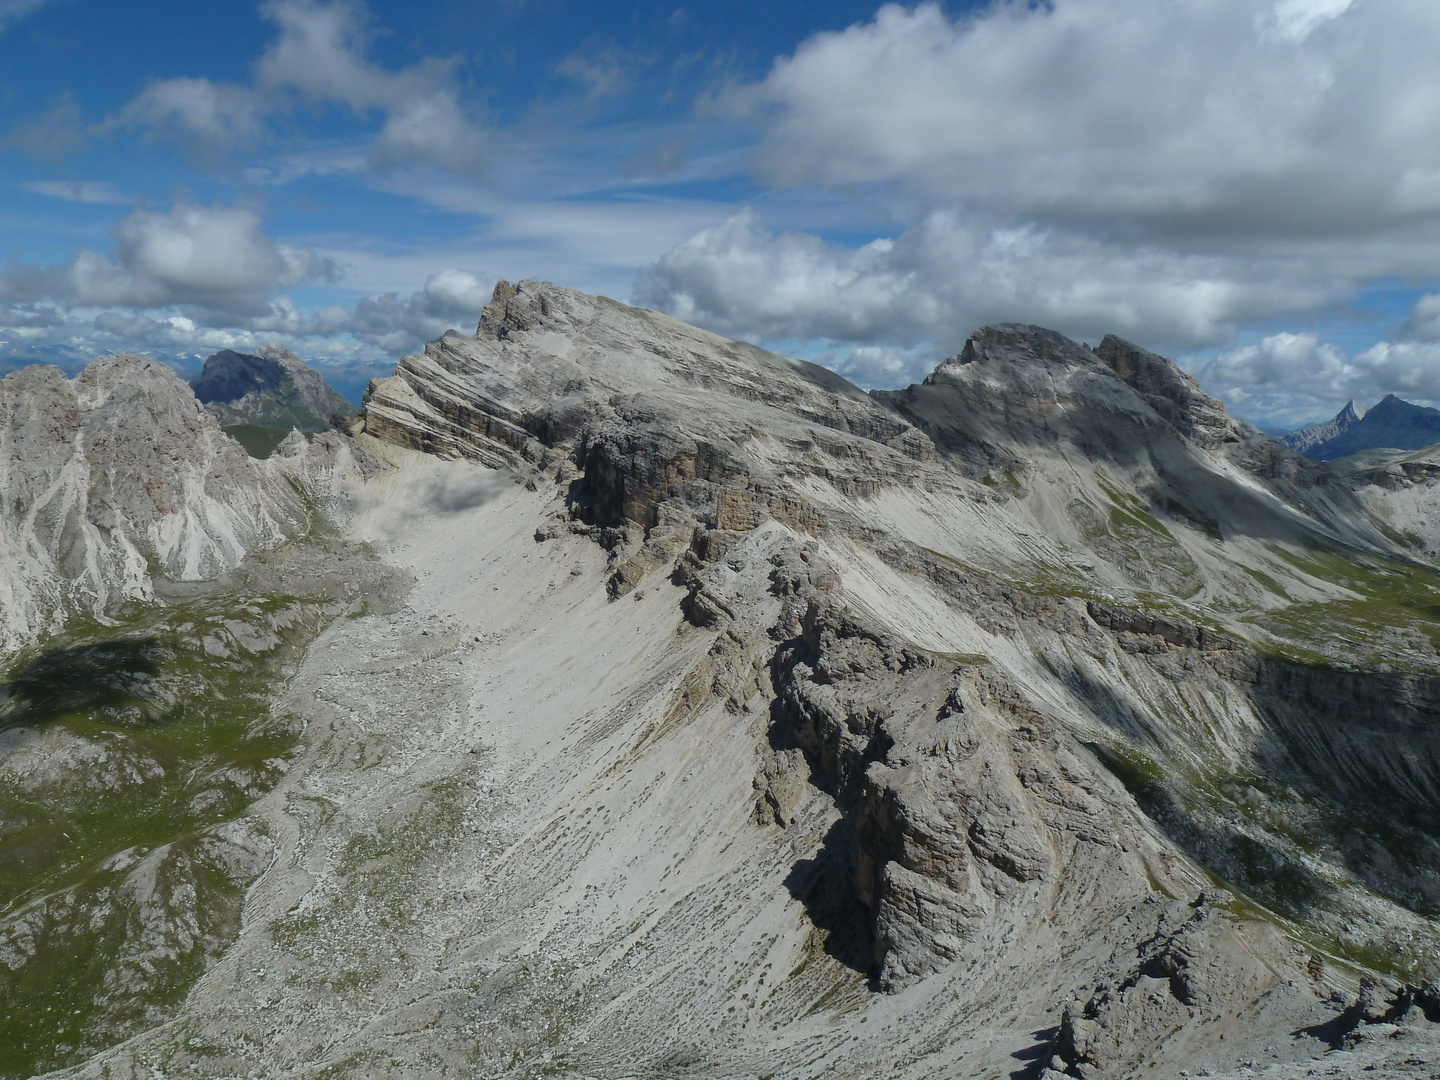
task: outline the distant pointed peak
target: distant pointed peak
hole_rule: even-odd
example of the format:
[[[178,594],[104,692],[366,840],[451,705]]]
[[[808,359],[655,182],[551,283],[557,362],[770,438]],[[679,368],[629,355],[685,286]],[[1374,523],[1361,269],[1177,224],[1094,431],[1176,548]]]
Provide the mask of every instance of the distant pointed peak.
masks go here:
[[[1345,424],[1357,422],[1362,419],[1367,410],[1357,404],[1353,398],[1344,405],[1335,418],[1336,423]]]

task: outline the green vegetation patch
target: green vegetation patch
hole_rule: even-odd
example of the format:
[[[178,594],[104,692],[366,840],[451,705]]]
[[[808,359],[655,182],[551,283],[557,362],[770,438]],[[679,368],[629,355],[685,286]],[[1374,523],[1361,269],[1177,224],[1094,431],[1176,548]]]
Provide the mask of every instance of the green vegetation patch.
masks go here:
[[[1372,667],[1384,664],[1400,669],[1430,672],[1440,668],[1440,576],[1427,567],[1357,552],[1311,550],[1302,554],[1271,544],[1270,552],[1308,577],[1349,590],[1355,597],[1294,603],[1282,609],[1254,614],[1246,620],[1276,636],[1281,655],[1306,662],[1317,653],[1331,664],[1340,658],[1348,663]],[[1344,655],[1330,655],[1339,649]]]
[[[250,456],[259,459],[267,459],[294,428],[290,426],[282,427],[263,426],[252,424],[237,424],[223,427],[223,431],[240,443]]]
[[[166,1015],[238,930],[241,900],[256,853],[216,839],[211,828],[234,818],[282,775],[299,726],[269,709],[279,684],[332,612],[324,603],[295,597],[225,594],[137,610],[113,627],[77,620],[60,636],[13,659],[0,676],[0,735],[10,746],[0,763],[0,1001],[0,1078],[28,1076],[79,1061]]]

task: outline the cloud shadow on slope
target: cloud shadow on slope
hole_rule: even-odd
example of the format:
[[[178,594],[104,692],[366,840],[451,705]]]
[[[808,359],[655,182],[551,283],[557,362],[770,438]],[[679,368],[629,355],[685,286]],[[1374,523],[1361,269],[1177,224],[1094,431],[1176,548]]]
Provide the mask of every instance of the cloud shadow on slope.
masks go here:
[[[1083,744],[1127,790],[1143,813],[1182,851],[1220,880],[1280,914],[1300,918],[1332,906],[1337,898],[1334,886],[1300,862],[1264,829],[1249,823],[1229,800],[1191,785],[1161,751],[1153,733],[1162,725],[1130,702],[1075,667],[1057,672],[1091,715],[1116,732],[1123,742],[1106,746],[1094,741]],[[1149,753],[1136,748],[1137,744],[1152,748]]]
[[[38,726],[69,715],[86,714],[119,723],[147,722],[162,718],[163,709],[151,691],[150,682],[159,672],[161,663],[169,656],[169,649],[154,637],[124,638],[72,648],[47,650],[15,672],[10,682],[0,687],[0,731],[23,724]]]

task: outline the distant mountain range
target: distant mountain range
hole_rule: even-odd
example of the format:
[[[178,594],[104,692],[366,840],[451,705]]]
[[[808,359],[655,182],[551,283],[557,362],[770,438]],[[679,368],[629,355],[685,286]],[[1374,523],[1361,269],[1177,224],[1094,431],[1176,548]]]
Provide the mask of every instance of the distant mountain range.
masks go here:
[[[257,456],[264,456],[293,428],[311,432],[327,429],[331,415],[351,415],[356,411],[349,401],[326,383],[322,375],[283,347],[271,344],[250,355],[225,349],[207,358],[199,377],[192,384],[196,397],[212,415]]]
[[[1332,420],[1308,425],[1278,437],[1298,452],[1312,459],[1326,461],[1348,456],[1366,450],[1384,448],[1414,450],[1440,443],[1440,411],[1406,402],[1392,394],[1367,411],[1357,408],[1353,400],[1348,402]]]

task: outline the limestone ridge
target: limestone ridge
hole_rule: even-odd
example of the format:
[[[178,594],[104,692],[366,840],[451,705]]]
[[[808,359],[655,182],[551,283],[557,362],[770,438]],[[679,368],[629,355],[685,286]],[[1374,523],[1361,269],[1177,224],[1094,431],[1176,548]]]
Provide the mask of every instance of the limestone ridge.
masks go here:
[[[567,458],[584,479],[586,515],[602,525],[656,524],[659,504],[676,485],[723,528],[745,527],[751,519],[820,512],[791,493],[811,471],[855,495],[876,490],[883,482],[912,480],[934,452],[926,435],[827,369],[712,335],[669,318],[557,287],[522,281],[517,288],[501,283],[474,339],[451,334],[429,344],[424,354],[404,357],[393,377],[371,383],[362,412],[365,432],[417,449],[499,465],[552,468]]]
[[[195,395],[223,425],[247,424],[265,427],[297,427],[303,431],[324,431],[332,415],[348,416],[354,411],[350,403],[324,382],[322,374],[279,345],[266,345],[251,355],[223,349],[207,359],[201,374],[193,384]]]
[[[1299,453],[1308,454],[1313,449],[1343,434],[1360,422],[1365,413],[1352,399],[1330,420],[1310,424],[1280,436],[1280,440]]]
[[[1375,779],[1355,789],[1338,768],[1300,757],[1283,712],[1264,688],[1300,676],[1262,660],[1244,643],[1256,630],[1235,618],[1235,601],[1262,609],[1275,601],[1261,579],[1300,581],[1274,545],[1397,551],[1354,492],[1319,465],[1233,418],[1168,361],[1112,336],[1092,351],[1042,328],[1006,324],[976,330],[959,355],[909,390],[867,397],[829,372],[693,329],[666,317],[545,284],[499,285],[473,339],[451,333],[370,386],[362,416],[365,433],[425,451],[516,468],[535,485],[552,476],[570,490],[570,519],[537,530],[537,539],[592,528],[612,547],[611,595],[622,595],[669,561],[691,576],[691,618],[703,626],[729,626],[753,600],[726,594],[710,568],[742,534],[770,519],[842,546],[860,544],[907,580],[920,580],[1052,673],[1043,677],[1027,660],[1019,683],[904,649],[880,623],[843,612],[820,586],[786,586],[798,599],[769,635],[796,642],[772,660],[780,720],[774,738],[812,755],[852,826],[837,843],[854,858],[856,895],[866,905],[882,982],[899,985],[955,961],[1034,918],[1092,870],[1143,895],[1145,869],[1084,846],[1096,838],[1137,834],[1134,821],[1099,825],[1110,797],[1074,734],[1084,730],[1124,731],[1125,745],[1209,771],[1268,748],[1270,771],[1319,783],[1314,796],[1359,806],[1383,787],[1384,763],[1334,730],[1323,753],[1370,761]],[[1164,797],[1187,809],[1168,841],[1263,892],[1266,882],[1233,863],[1247,841],[1224,825],[1213,795],[1181,785]],[[1167,624],[1123,606],[1153,589],[1171,596],[1229,597]],[[1426,688],[1413,713],[1424,730],[1426,791],[1440,775],[1440,746]],[[1056,590],[1082,595],[1099,584],[1133,598],[1118,607],[1051,598]],[[1080,712],[1057,726],[1038,686],[1057,676],[1056,692]],[[783,769],[777,764],[762,787],[777,819],[785,819]],[[1178,693],[1204,722],[1179,728],[1162,698]],[[1374,884],[1377,889],[1428,890],[1438,868],[1427,863],[1408,884]],[[1042,906],[1031,908],[1030,881],[1049,882]],[[1039,756],[999,749],[1018,736]],[[959,765],[980,751],[972,784]],[[1353,657],[1353,641],[1317,645]],[[950,765],[934,773],[919,763],[935,757]],[[1204,629],[1213,619],[1234,636]]]
[[[1234,419],[1166,360],[1113,337],[1092,350],[1038,326],[984,326],[920,385],[867,395],[832,373],[611,301],[528,280],[498,285],[474,337],[451,332],[370,385],[359,421],[310,444],[295,436],[276,468],[331,505],[337,527],[375,544],[414,576],[404,609],[335,623],[289,682],[287,700],[310,720],[298,766],[255,808],[277,852],[246,898],[245,931],[166,1022],[74,1067],[84,1077],[222,1070],[231,1075],[531,1075],[1017,1077],[1231,1075],[1286,1054],[1300,1073],[1333,1046],[1407,1079],[1435,1059],[1440,893],[1440,581],[1426,552],[1396,527],[1395,505],[1432,506],[1440,471],[1410,460],[1392,487],[1302,456]]]
[[[98,619],[125,601],[150,600],[156,576],[179,580],[211,577],[237,566],[251,550],[281,542],[304,527],[306,512],[296,493],[275,471],[259,468],[199,404],[188,386],[167,366],[124,354],[96,359],[71,382],[56,366],[36,365],[7,375],[0,384],[0,548],[7,554],[0,568],[0,653],[55,630],[70,613],[82,612]]]

